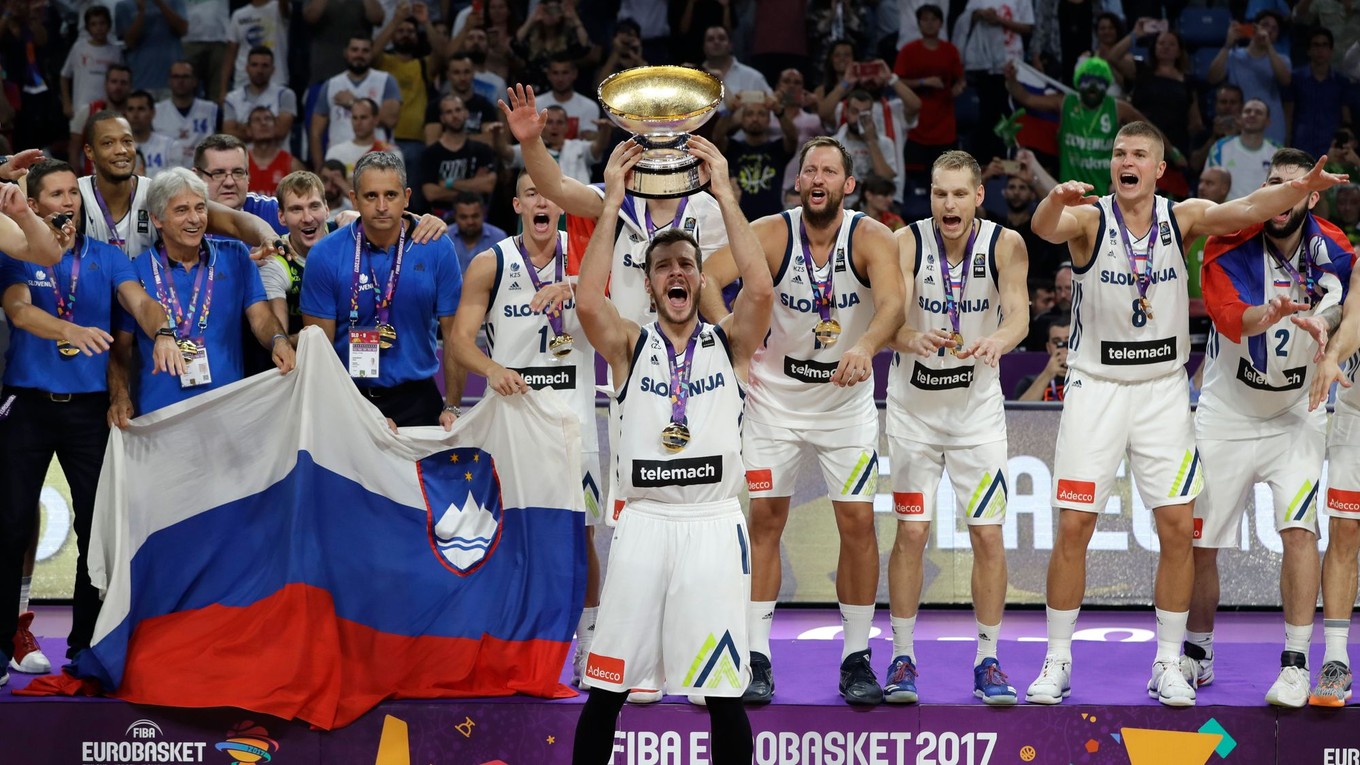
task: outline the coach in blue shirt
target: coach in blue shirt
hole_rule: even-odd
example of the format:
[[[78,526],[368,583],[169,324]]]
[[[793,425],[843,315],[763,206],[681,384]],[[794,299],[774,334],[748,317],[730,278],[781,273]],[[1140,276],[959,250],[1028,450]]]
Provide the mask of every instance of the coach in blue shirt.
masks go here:
[[[185,168],[171,168],[151,181],[145,202],[161,241],[132,261],[134,270],[143,287],[163,306],[185,363],[185,375],[156,375],[148,338],[137,336],[138,362],[131,372],[136,386],[136,414],[142,415],[243,378],[243,317],[257,340],[272,353],[273,362],[283,374],[294,368],[294,351],[282,326],[267,305],[257,266],[251,261],[247,247],[238,241],[206,240],[208,191],[205,183]],[[133,410],[122,375],[111,374],[113,418],[121,428]],[[129,363],[133,329],[125,320],[116,340],[115,366]]]
[[[134,317],[148,339],[166,325],[163,309],[138,286],[130,261],[118,248],[80,236],[57,264],[44,266],[0,256],[0,288],[11,331],[0,403],[0,679],[11,657],[26,670],[42,670],[47,658],[27,646],[10,644],[16,632],[20,580],[25,551],[38,519],[36,510],[49,463],[55,455],[59,460],[71,490],[78,553],[67,657],[89,646],[100,605],[99,595],[89,582],[87,555],[94,499],[108,435],[109,398],[106,378],[113,298]],[[80,219],[81,199],[76,173],[67,163],[49,160],[37,163],[29,170],[27,187],[30,209],[43,220],[65,213]],[[162,337],[154,344],[154,362],[162,372],[175,373],[180,367],[179,355],[171,337]]]
[[[429,425],[437,421],[449,429],[458,415],[465,376],[447,346],[444,351],[445,399],[441,399],[433,378],[441,362],[437,331],[449,338],[462,287],[461,271],[451,242],[443,235],[424,245],[412,242],[410,221],[403,217],[410,195],[404,166],[399,156],[389,152],[372,152],[356,162],[350,195],[361,219],[323,238],[310,252],[300,297],[304,325],[318,325],[331,339],[342,361],[347,364],[358,386],[394,426]],[[351,334],[363,340],[378,340],[380,331],[381,343],[365,342],[351,349]],[[377,376],[367,376],[377,362]]]

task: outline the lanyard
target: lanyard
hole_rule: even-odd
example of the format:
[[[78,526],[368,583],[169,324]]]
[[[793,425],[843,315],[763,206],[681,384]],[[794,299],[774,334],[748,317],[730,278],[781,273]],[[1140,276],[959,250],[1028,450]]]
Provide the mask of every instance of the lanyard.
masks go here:
[[[1146,299],[1146,294],[1150,284],[1156,232],[1158,227],[1158,218],[1156,201],[1154,198],[1151,223],[1148,234],[1147,259],[1146,268],[1140,272],[1137,266],[1137,259],[1132,246],[1130,234],[1117,201],[1112,198],[1111,203],[1113,213],[1119,228],[1131,273],[1135,278],[1135,286],[1141,299]]]
[[[840,230],[839,226],[832,240],[832,246],[827,258],[827,275],[825,280],[819,280],[816,275],[815,266],[811,252],[811,247],[804,222],[800,217],[799,223],[802,254],[813,296],[813,302],[822,321],[830,320],[830,310],[834,293],[833,281],[835,268],[832,257],[836,244],[839,240]]]
[[[536,291],[542,290],[546,283],[538,276],[538,269],[533,263],[525,247],[523,234],[517,238],[517,246]],[[555,236],[556,245],[554,255],[555,275],[552,284],[560,283],[563,279],[563,250],[560,236]],[[563,317],[560,308],[553,307],[547,311],[549,325],[555,337],[562,334]]]
[[[200,260],[187,310],[180,303],[163,244],[159,244],[152,256],[151,267],[158,301],[175,322],[179,338],[184,339],[190,336],[193,325],[193,314],[199,302],[199,295],[203,288],[206,274],[206,288],[197,324],[200,333],[206,331],[210,312],[215,274],[215,265],[211,249],[205,241],[200,247]],[[161,271],[162,267],[168,272],[162,280]],[[161,266],[161,258],[166,258],[165,266]]]
[[[948,261],[943,238],[938,228],[932,224],[935,238],[944,275],[945,306],[950,319],[952,329],[955,334],[960,333],[960,304],[966,292],[970,262],[980,226],[975,221],[971,227],[960,266],[962,271],[958,295],[955,295],[952,268]]]
[[[53,289],[56,302],[56,315],[66,321],[73,321],[73,317],[76,303],[76,293],[80,271],[82,258],[88,250],[88,239],[81,237],[81,246],[78,252],[73,251],[73,261],[71,269],[69,289],[65,298],[60,287],[57,267],[53,266],[52,277]]]
[[[686,424],[686,406],[689,393],[689,381],[695,352],[701,327],[697,321],[695,327],[687,343],[683,361],[677,365],[676,357],[677,353],[669,338],[661,329],[658,323],[654,323],[654,330],[661,338],[665,346],[670,373],[671,399],[672,410],[671,422],[675,424]]]
[[[97,179],[92,179],[91,186],[98,207],[103,217],[109,232],[109,239],[108,243],[126,251],[126,245],[127,241],[119,236],[116,225],[109,208],[99,189]],[[132,178],[127,215],[132,215],[136,189],[136,178]]]
[[[400,230],[394,262],[381,298],[375,298],[375,313],[378,325],[387,325],[390,313],[390,309],[399,278],[406,240],[406,229],[403,221]],[[359,322],[359,303],[361,255],[365,247],[366,241],[361,220],[355,223],[355,246],[354,250],[351,305],[349,317],[351,328]],[[370,261],[368,273],[376,291],[379,286]]]
[[[669,226],[673,228],[679,226],[687,206],[688,197],[681,197],[675,214]],[[650,240],[654,237],[658,228],[654,222],[651,214],[650,207],[644,204],[645,211],[644,215],[648,238]]]
[[[1301,264],[1306,272],[1306,276],[1293,266],[1290,258],[1284,257],[1276,251],[1269,239],[1262,233],[1263,239],[1267,250],[1280,268],[1285,271],[1296,285],[1304,288],[1306,296],[1311,300],[1316,296],[1316,284],[1313,274],[1316,265],[1313,261],[1309,252],[1306,238],[1300,241],[1300,258]]]

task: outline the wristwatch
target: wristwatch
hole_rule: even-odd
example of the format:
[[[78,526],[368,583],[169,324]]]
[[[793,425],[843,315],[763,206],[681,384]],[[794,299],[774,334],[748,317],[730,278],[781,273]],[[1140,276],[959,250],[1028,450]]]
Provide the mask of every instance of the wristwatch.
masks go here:
[[[173,340],[177,340],[177,335],[174,329],[167,327],[160,327],[155,333],[153,340],[163,336],[168,337]]]
[[[453,404],[445,404],[442,411],[453,413],[457,417],[462,417],[463,412],[460,406]]]

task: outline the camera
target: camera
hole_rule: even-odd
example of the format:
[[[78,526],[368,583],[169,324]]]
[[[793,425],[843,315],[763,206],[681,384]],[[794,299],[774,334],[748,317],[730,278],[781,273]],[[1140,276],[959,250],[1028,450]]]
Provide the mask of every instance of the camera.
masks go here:
[[[63,228],[67,223],[71,221],[73,214],[69,212],[62,212],[54,215],[51,220],[53,227],[59,230]]]

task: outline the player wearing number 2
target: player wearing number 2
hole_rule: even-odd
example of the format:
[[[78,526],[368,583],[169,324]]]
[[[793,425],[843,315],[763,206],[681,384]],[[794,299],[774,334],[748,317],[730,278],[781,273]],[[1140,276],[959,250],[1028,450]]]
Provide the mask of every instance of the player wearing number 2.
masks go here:
[[[1054,506],[1060,509],[1059,527],[1047,574],[1048,650],[1040,676],[1028,687],[1027,700],[1055,705],[1071,693],[1071,640],[1085,589],[1086,551],[1098,517],[1113,489],[1116,471],[1125,457],[1143,502],[1155,515],[1160,547],[1154,592],[1157,650],[1147,693],[1168,706],[1189,706],[1195,703],[1193,680],[1179,665],[1193,587],[1192,508],[1204,480],[1196,447],[1184,365],[1188,354],[1188,299],[1183,240],[1205,235],[1224,235],[1264,221],[1287,210],[1309,195],[1345,180],[1321,170],[1324,158],[1305,175],[1221,205],[1197,198],[1174,204],[1155,194],[1156,183],[1165,170],[1164,142],[1157,128],[1141,121],[1124,126],[1116,136],[1111,162],[1112,195],[1088,197],[1092,185],[1071,181],[1058,184],[1039,205],[1031,222],[1034,232],[1052,243],[1068,243],[1074,268],[1073,318],[1066,397],[1055,453]]]

